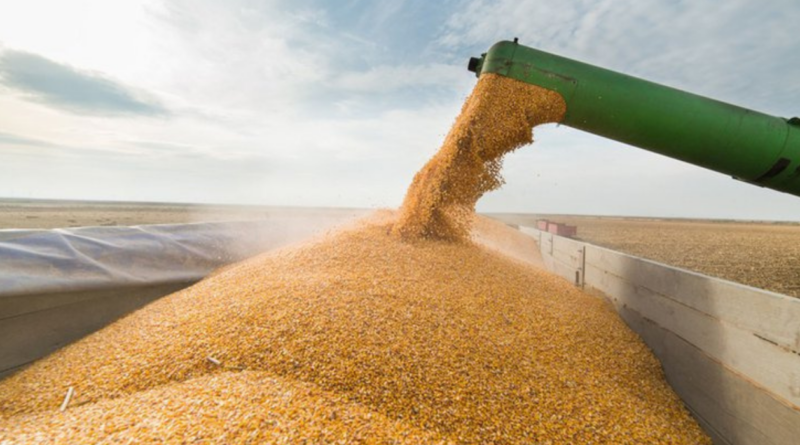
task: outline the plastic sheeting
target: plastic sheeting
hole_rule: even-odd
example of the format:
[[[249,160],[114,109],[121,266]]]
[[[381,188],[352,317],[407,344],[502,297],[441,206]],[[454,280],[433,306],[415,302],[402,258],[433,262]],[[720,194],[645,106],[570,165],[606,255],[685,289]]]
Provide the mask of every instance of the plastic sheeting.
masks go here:
[[[0,230],[0,296],[36,294],[194,281],[202,278],[216,268],[305,238],[355,217],[363,212],[354,211],[322,215],[278,217],[260,221],[251,221],[119,227],[93,227],[47,230]]]

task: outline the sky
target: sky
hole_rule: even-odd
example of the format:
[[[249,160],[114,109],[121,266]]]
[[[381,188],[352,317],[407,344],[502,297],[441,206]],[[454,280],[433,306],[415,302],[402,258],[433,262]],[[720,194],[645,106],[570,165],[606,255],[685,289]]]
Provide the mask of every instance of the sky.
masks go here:
[[[465,68],[469,58],[485,52],[494,42],[518,37],[522,44],[778,116],[800,116],[800,40],[797,36],[800,6],[796,0],[462,0],[325,1],[319,0],[69,0],[0,1],[0,197],[354,207],[398,207],[414,174],[438,149],[477,78]],[[800,221],[800,198],[731,180],[728,176],[562,126],[546,125],[534,129],[535,142],[506,157],[503,188],[484,197],[477,207],[480,211],[785,220]]]

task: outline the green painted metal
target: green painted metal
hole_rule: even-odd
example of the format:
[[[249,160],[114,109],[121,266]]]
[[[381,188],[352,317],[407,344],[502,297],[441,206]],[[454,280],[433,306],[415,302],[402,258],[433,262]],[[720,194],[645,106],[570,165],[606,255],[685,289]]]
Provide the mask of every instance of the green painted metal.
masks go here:
[[[559,92],[566,101],[567,111],[562,124],[730,175],[737,179],[800,196],[800,118],[786,119],[772,116],[661,85],[520,45],[514,41],[500,41],[481,57],[470,59],[469,69],[477,74],[495,73]]]

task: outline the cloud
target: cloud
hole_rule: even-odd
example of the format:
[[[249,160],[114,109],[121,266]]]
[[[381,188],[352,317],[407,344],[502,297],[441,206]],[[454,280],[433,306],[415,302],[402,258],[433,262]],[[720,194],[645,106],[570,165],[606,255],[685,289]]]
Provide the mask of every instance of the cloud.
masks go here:
[[[172,81],[163,87],[192,103],[215,109],[220,114],[251,112],[272,120],[290,118],[298,121],[329,116],[358,117],[373,115],[395,109],[406,109],[424,106],[432,101],[462,99],[475,79],[464,67],[465,60],[454,61],[426,52],[438,26],[445,17],[443,8],[418,0],[389,4],[355,1],[333,7],[324,2],[303,0],[294,1],[254,2],[247,0],[233,0],[223,3],[205,0],[175,0],[152,12],[152,19],[160,31],[159,48],[170,50],[165,64],[172,67]],[[416,28],[428,23],[423,32]]]
[[[6,161],[11,157],[35,159],[58,159],[62,162],[66,160],[95,161],[99,159],[129,163],[133,160],[144,158],[151,159],[167,159],[171,162],[180,162],[187,159],[206,159],[212,162],[237,157],[238,153],[222,155],[210,151],[206,148],[189,144],[179,144],[160,141],[128,140],[105,142],[98,145],[90,143],[85,143],[78,145],[54,142],[50,140],[7,132],[0,130],[0,155],[4,156]]]
[[[93,146],[89,144],[81,146],[76,146],[54,142],[49,140],[7,132],[0,131],[0,153],[6,162],[13,158],[25,158],[40,162],[44,159],[52,160],[57,159],[61,162],[68,159],[91,160],[103,159],[108,160],[119,159],[124,156],[133,157],[142,154],[141,150],[137,151],[124,147],[110,146]]]
[[[96,73],[83,71],[48,59],[32,53],[6,49],[0,56],[0,82],[6,86],[24,93],[31,100],[74,113],[105,116],[131,115],[152,116],[167,115],[167,110],[156,101],[135,90]]]
[[[406,65],[382,65],[373,67],[365,71],[345,71],[335,79],[333,85],[346,91],[353,92],[385,93],[409,88],[418,89],[422,87],[442,87],[451,88],[456,85],[464,85],[468,83],[474,83],[474,78],[462,67],[435,63],[430,64],[410,66]]]
[[[52,147],[57,145],[50,142],[38,139],[32,138],[27,137],[5,132],[0,131],[0,145],[17,145],[37,147]]]

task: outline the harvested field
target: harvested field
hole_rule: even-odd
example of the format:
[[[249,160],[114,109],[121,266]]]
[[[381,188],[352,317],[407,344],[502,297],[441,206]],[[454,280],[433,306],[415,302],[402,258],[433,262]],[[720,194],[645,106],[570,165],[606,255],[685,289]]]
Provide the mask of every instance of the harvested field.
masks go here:
[[[344,432],[363,431],[368,441],[386,441],[408,434],[408,443],[426,437],[464,443],[683,443],[708,443],[705,436],[666,383],[659,364],[646,347],[601,300],[585,295],[563,280],[476,244],[421,240],[408,244],[387,233],[395,218],[384,213],[363,226],[309,244],[274,252],[229,268],[188,289],[165,298],[64,349],[0,383],[0,408],[4,417],[0,440],[25,444],[25,437],[57,444],[67,435],[77,441],[110,436],[128,437],[145,424],[153,429],[140,437],[167,441],[167,426],[194,432],[174,416],[218,418],[222,414],[228,426],[197,426],[197,437],[211,437],[220,444],[230,437],[245,437],[267,421],[249,409],[256,400],[279,406],[276,417],[281,419],[292,403],[274,402],[275,385],[310,390],[312,403],[349,416],[346,429],[336,420],[317,419],[308,432],[326,428],[335,439],[344,439]],[[500,246],[517,233],[498,224],[489,224],[482,236]],[[64,414],[57,411],[69,386],[76,388],[71,405]]]
[[[689,220],[607,217],[551,216],[552,220],[578,225],[578,237],[592,243],[678,267],[791,296],[800,297],[800,224]],[[509,223],[533,225],[537,217],[530,215],[503,214],[494,216]]]
[[[124,226],[154,224],[173,224],[220,221],[237,221],[267,219],[276,216],[302,216],[355,215],[364,212],[357,209],[339,208],[220,205],[169,203],[112,202],[5,199],[0,199],[0,229],[45,229],[92,226]]]

